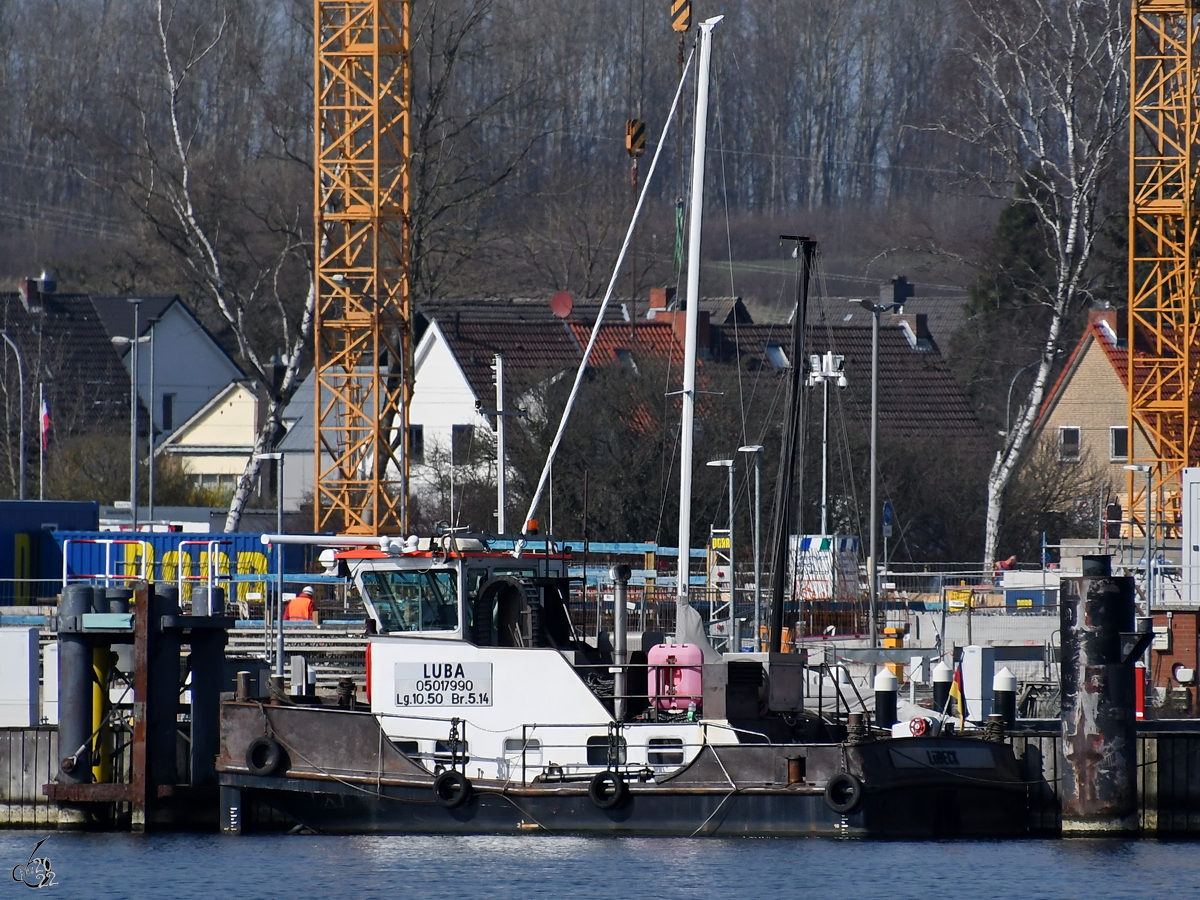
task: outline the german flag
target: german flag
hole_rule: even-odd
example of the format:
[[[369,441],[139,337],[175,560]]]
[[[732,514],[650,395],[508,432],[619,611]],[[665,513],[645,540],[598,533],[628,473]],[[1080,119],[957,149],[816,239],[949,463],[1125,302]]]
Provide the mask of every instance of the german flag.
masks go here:
[[[963,684],[962,668],[960,663],[955,669],[954,677],[950,687],[949,695],[954,699],[957,706],[959,717],[959,727],[960,731],[965,727],[966,709],[965,696]]]

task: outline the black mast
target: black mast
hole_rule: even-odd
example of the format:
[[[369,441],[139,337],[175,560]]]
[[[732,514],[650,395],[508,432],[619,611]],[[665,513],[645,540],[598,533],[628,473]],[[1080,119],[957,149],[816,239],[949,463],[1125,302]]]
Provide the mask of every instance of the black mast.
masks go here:
[[[779,475],[777,480],[773,524],[774,551],[771,590],[772,602],[770,652],[782,652],[783,605],[788,554],[788,539],[792,517],[791,504],[800,439],[799,433],[803,417],[804,393],[802,380],[804,365],[804,335],[812,260],[817,242],[805,236],[781,235],[779,240],[796,242],[799,267],[796,302],[792,325],[791,365],[786,418],[782,440]]]

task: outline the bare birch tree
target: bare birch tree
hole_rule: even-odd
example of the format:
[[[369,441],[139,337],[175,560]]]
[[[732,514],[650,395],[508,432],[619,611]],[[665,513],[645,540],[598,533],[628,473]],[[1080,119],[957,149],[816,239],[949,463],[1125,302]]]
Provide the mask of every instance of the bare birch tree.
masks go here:
[[[141,124],[138,168],[132,180],[134,202],[155,231],[172,248],[211,301],[236,341],[242,366],[257,381],[266,403],[251,452],[235,488],[224,529],[235,531],[261,470],[260,454],[270,451],[283,430],[282,413],[299,385],[301,360],[311,339],[315,300],[311,270],[311,210],[304,205],[279,203],[270,189],[252,194],[219,189],[223,180],[241,173],[221,167],[228,157],[201,136],[217,117],[238,115],[237,98],[213,90],[214,84],[231,83],[214,77],[214,69],[235,65],[262,35],[267,23],[253,20],[248,6],[194,10],[183,4],[156,1],[150,33],[156,52],[156,81],[137,102]],[[267,164],[254,174],[265,179],[274,167]],[[254,72],[243,69],[241,75],[249,81]],[[277,358],[268,357],[271,347],[277,348]]]
[[[998,170],[990,184],[999,194],[1031,208],[1045,237],[1051,272],[1039,299],[1050,315],[1033,382],[992,464],[987,483],[984,567],[990,567],[996,553],[1005,494],[1022,458],[1047,389],[1068,313],[1089,299],[1094,258],[1104,228],[1102,194],[1126,126],[1128,45],[1127,7],[1104,0],[964,0],[974,20],[962,51],[971,88],[966,91],[965,118],[943,126],[964,140],[993,154]]]

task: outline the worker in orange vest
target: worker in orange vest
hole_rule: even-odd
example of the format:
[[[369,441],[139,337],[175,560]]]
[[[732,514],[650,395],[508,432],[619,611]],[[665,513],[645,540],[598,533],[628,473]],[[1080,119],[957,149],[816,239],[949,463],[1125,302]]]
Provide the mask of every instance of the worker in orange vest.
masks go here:
[[[286,609],[285,620],[304,620],[311,621],[314,609],[314,588],[306,585],[301,592],[289,601]]]

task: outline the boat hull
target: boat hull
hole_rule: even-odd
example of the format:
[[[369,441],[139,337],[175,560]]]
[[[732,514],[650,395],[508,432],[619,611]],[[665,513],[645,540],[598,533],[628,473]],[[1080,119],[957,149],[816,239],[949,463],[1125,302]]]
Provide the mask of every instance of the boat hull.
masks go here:
[[[1008,745],[967,739],[878,740],[854,744],[766,744],[706,745],[692,762],[673,773],[642,781],[628,773],[625,798],[612,809],[601,809],[590,796],[588,780],[473,780],[469,799],[452,809],[437,802],[434,774],[392,746],[373,715],[364,711],[227,702],[222,704],[222,740],[218,766],[225,830],[240,830],[247,810],[266,808],[311,830],[326,833],[387,834],[516,834],[536,832],[596,835],[863,836],[908,838],[1021,836],[1027,832],[1027,792]],[[826,794],[831,779],[849,776],[858,787],[856,801],[840,811]],[[277,766],[251,768],[247,748],[268,739],[281,749]]]

